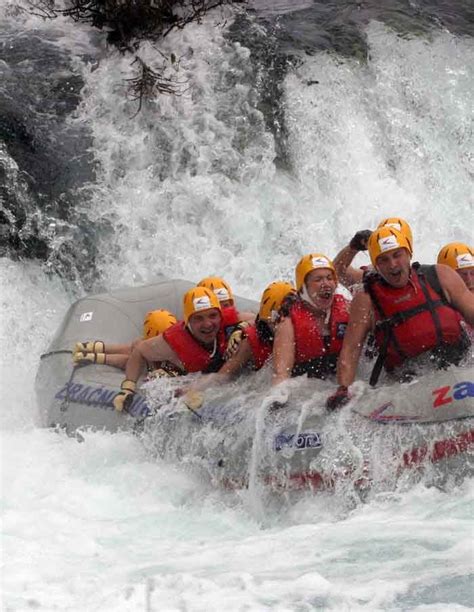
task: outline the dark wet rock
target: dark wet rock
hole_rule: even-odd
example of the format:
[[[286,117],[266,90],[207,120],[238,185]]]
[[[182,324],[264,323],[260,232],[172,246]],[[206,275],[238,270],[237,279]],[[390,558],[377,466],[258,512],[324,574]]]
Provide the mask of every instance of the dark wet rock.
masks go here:
[[[61,272],[69,276],[88,276],[93,265],[94,251],[93,241],[89,240],[78,211],[84,203],[84,195],[79,192],[81,188],[95,179],[94,160],[90,152],[92,141],[87,128],[70,120],[79,103],[83,81],[67,54],[51,42],[31,32],[27,35],[4,31],[1,38],[0,57],[2,72],[2,95],[0,99],[0,200],[2,212],[0,216],[0,254],[15,257],[39,258],[54,266],[64,259],[62,253],[67,252],[66,259],[75,262],[70,271],[65,270],[71,263],[61,262]],[[78,258],[75,250],[87,253],[86,257]]]

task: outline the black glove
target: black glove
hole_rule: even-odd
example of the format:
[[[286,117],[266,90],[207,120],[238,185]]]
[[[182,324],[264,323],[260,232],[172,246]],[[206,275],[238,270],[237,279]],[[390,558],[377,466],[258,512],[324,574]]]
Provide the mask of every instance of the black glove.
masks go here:
[[[369,239],[372,232],[371,230],[360,230],[354,235],[349,244],[350,248],[357,251],[363,251],[367,250],[367,243]]]
[[[279,410],[284,407],[287,403],[289,398],[289,393],[287,388],[285,384],[280,384],[271,388],[270,392],[266,399],[268,410],[270,412],[274,412]]]
[[[286,403],[286,402],[275,401],[271,403],[268,408],[269,412],[275,412],[279,410],[284,407],[285,407]]]
[[[341,407],[346,404],[350,401],[350,397],[348,392],[348,388],[344,386],[339,386],[336,392],[327,399],[326,404],[326,408],[329,410],[333,410],[337,408]]]

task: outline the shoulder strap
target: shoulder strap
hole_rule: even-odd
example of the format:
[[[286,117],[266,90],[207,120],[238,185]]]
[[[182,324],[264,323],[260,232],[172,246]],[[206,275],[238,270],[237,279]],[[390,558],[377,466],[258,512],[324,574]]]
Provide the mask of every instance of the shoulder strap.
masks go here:
[[[426,280],[431,287],[439,296],[444,303],[447,303],[437,272],[436,265],[423,265],[417,264],[417,267],[415,268],[420,275],[423,275]]]

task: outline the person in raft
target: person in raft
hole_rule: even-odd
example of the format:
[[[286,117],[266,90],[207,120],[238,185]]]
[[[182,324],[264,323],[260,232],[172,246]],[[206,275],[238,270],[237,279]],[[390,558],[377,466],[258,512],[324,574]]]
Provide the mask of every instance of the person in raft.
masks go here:
[[[296,266],[296,283],[297,295],[295,300],[291,300],[287,308],[283,308],[282,317],[276,328],[273,349],[273,385],[278,385],[290,377],[306,374],[310,377],[325,378],[336,371],[336,365],[349,317],[349,304],[343,296],[335,293],[338,282],[335,269],[331,260],[323,254],[313,253],[303,257]]]
[[[75,343],[73,358],[74,363],[83,365],[90,363],[113,366],[118,368],[125,369],[129,357],[136,345],[144,339],[149,339],[160,335],[177,322],[176,317],[170,312],[166,310],[156,310],[148,312],[144,320],[143,331],[143,338],[138,338],[131,343],[117,344],[106,344],[102,341],[96,340]]]
[[[457,272],[464,282],[470,292],[474,294],[474,249],[464,243],[455,242],[445,245],[438,254],[437,263],[447,265]],[[474,339],[474,326],[467,324],[464,320],[462,322],[472,343]]]
[[[379,353],[370,380],[370,385],[375,385],[383,367],[395,375],[402,382],[410,379],[417,367],[426,362],[437,368],[444,368],[451,364],[458,364],[469,351],[470,342],[460,322],[462,316],[471,326],[474,322],[474,294],[470,293],[459,275],[446,265],[429,265],[411,264],[412,246],[406,235],[392,227],[385,226],[373,232],[367,244],[374,271],[364,277],[364,290],[356,294],[352,303],[350,319],[337,368],[338,390],[326,400],[328,409],[334,409],[350,401],[349,386],[353,383],[362,347],[367,334],[374,328],[375,340]]]
[[[363,280],[364,272],[371,268],[364,266],[360,268],[355,268],[351,266],[354,259],[359,252],[366,251],[368,241],[372,232],[371,230],[360,230],[354,235],[349,244],[340,251],[335,257],[333,261],[334,267],[338,276],[339,282],[349,289],[359,289]],[[377,227],[377,229],[384,226],[393,227],[402,233],[407,239],[413,247],[413,240],[411,228],[405,220],[399,217],[391,217],[381,221]]]
[[[295,289],[289,282],[272,282],[263,292],[260,303],[259,310],[255,323],[246,327],[243,331],[243,336],[236,351],[216,373],[203,377],[180,392],[186,404],[191,398],[193,408],[197,409],[205,398],[194,395],[211,386],[225,383],[246,368],[257,370],[261,369],[270,359],[272,355],[273,341],[275,326],[280,314],[280,309],[285,301],[296,295]]]
[[[219,300],[221,307],[224,331],[228,340],[228,344],[225,356],[228,360],[237,349],[243,337],[243,331],[247,325],[255,322],[255,313],[242,311],[238,311],[236,307],[232,290],[228,283],[220,277],[206,277],[199,282],[196,286],[205,287],[213,291]]]
[[[198,372],[208,373],[218,371],[224,363],[224,355],[227,345],[224,329],[220,303],[214,292],[204,287],[194,287],[186,292],[183,297],[184,320],[177,323],[157,337],[142,341],[136,345],[127,363],[126,370],[126,378],[121,385],[121,390],[115,397],[113,401],[115,409],[120,411],[128,406],[131,402],[136,389],[136,383],[143,369],[146,362],[167,362],[178,368],[183,374]]]
[[[437,259],[437,263],[447,265],[457,272],[464,282],[470,292],[474,293],[474,248],[469,247],[467,244],[459,242],[454,242],[446,245],[440,250]]]

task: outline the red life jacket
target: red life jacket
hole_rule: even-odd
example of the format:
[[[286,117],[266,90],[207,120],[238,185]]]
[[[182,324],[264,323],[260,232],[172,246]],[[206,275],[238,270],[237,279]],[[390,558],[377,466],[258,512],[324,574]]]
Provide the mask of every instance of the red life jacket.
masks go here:
[[[365,289],[373,302],[376,325],[375,336],[376,343],[384,360],[385,369],[390,370],[402,364],[406,359],[415,357],[442,346],[460,344],[464,337],[460,322],[461,318],[458,312],[448,304],[444,298],[437,278],[435,266],[421,266],[414,264],[411,270],[410,281],[404,288],[395,288],[386,283],[378,273],[368,274],[364,281]],[[439,285],[439,291],[435,290],[432,285]],[[428,278],[432,279],[430,284]]]
[[[329,324],[329,336],[323,337],[317,320],[310,308],[302,299],[298,299],[290,308],[290,316],[293,324],[295,339],[295,368],[292,375],[299,375],[306,372],[311,375],[312,362],[319,361],[316,369],[322,372],[312,372],[317,376],[325,370],[335,370],[336,360],[341,349],[345,332],[349,319],[348,303],[343,296],[335,294],[332,302]]]
[[[222,322],[222,326],[227,337],[231,334],[235,327],[239,322],[239,314],[237,310],[234,306],[230,306],[221,308]]]
[[[187,373],[200,372],[206,373],[218,371],[224,362],[223,355],[226,348],[226,341],[222,324],[217,336],[215,353],[211,352],[194,338],[185,325],[184,321],[179,321],[163,333],[163,337],[179,358]]]
[[[256,370],[262,368],[272,355],[273,343],[271,342],[266,342],[262,340],[255,325],[251,325],[246,328],[244,333],[249,342],[252,351],[254,368]]]

